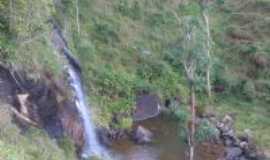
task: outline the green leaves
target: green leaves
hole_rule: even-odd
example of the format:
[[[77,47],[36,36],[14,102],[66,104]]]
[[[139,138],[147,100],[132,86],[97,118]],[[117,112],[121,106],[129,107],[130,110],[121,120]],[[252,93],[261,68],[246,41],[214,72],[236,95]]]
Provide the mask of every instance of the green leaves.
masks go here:
[[[207,120],[203,120],[199,123],[195,136],[197,141],[200,142],[206,142],[204,141],[211,140],[213,138],[217,138],[219,136],[219,132],[217,128]]]
[[[65,159],[68,160],[72,160],[76,159],[75,150],[74,144],[70,142],[68,149],[66,145],[63,149],[58,146],[55,141],[50,138],[45,132],[39,129],[34,128],[30,128],[26,129],[22,135],[21,130],[12,120],[12,114],[9,108],[13,106],[8,105],[0,103],[1,106],[0,109],[1,120],[0,125],[1,130],[0,131],[0,159],[9,160],[49,160],[47,159],[54,160],[61,160]]]
[[[180,13],[184,16],[199,16],[201,13],[201,8],[199,4],[195,2],[190,2],[184,5],[182,5],[179,7]]]
[[[204,88],[205,81],[204,80],[205,78],[204,74],[206,70],[207,65],[209,62],[209,58],[207,54],[207,34],[205,30],[205,26],[202,20],[202,17],[194,16],[184,16],[181,23],[182,27],[182,40],[180,43],[182,47],[182,50],[179,58],[186,73],[188,80],[191,81],[191,79],[197,88],[197,89],[202,90],[202,88]]]

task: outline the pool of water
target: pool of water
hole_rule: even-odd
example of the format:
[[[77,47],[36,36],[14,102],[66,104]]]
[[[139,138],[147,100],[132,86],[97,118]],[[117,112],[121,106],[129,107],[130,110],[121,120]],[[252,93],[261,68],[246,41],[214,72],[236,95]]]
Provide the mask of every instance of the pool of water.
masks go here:
[[[181,141],[178,134],[178,126],[176,122],[171,120],[165,116],[160,116],[140,122],[134,125],[134,127],[141,125],[150,130],[154,134],[153,143],[145,145],[137,145],[131,141],[127,139],[119,141],[113,143],[113,147],[112,148],[117,160],[184,160],[185,154],[185,145]]]
[[[179,129],[177,122],[171,120],[168,116],[160,115],[160,116],[140,122],[134,125],[134,127],[141,125],[146,128],[150,130],[154,135],[154,139],[153,143],[145,145],[138,145],[127,139],[122,140],[114,142],[112,147],[112,151],[114,154],[114,160],[187,160],[187,145],[180,139],[179,134]],[[218,145],[209,144],[205,143],[199,145],[196,147],[197,151],[195,158],[197,160],[215,160],[219,157],[222,152],[222,147]]]

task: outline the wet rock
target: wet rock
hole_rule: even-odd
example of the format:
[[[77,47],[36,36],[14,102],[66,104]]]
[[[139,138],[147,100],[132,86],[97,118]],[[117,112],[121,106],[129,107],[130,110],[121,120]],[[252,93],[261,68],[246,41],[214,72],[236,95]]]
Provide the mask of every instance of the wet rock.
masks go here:
[[[78,112],[75,107],[75,105],[71,102],[66,100],[66,101],[61,102],[59,105],[58,117],[60,118],[64,130],[67,134],[74,142],[78,150],[80,150],[83,148],[84,142],[84,128],[81,122]]]
[[[33,83],[34,82],[24,85],[28,88],[30,107],[30,111],[34,114],[30,117],[36,116],[34,117],[38,117],[40,125],[47,131],[50,136],[54,138],[58,138],[62,137],[64,133],[61,121],[59,115],[59,105],[56,98],[58,93],[53,90],[44,82],[40,80],[39,82]]]
[[[14,79],[13,76],[7,67],[0,65],[0,99],[9,104],[15,105],[14,104],[16,103],[16,99],[15,95],[19,92],[19,88]]]
[[[98,136],[99,142],[102,142],[100,143],[106,146],[111,146],[112,144],[112,142],[110,138],[111,137],[110,134],[109,130],[105,128],[100,128],[97,130],[97,134]]]
[[[229,115],[226,115],[222,120],[221,122],[218,122],[217,127],[220,131],[221,129],[222,134],[226,136],[234,136],[234,132],[233,127],[234,122],[233,118]]]
[[[230,138],[225,138],[224,141],[224,145],[228,147],[233,146],[234,142],[234,140]]]
[[[245,128],[244,133],[242,136],[241,135],[239,139],[243,141],[250,142],[252,141],[252,136],[253,138],[252,133],[253,132],[249,129],[246,129]]]
[[[266,159],[270,159],[270,150],[266,150],[265,152],[264,150],[265,157]]]
[[[229,147],[231,148],[226,148],[225,159],[228,160],[238,160],[242,154],[242,150],[240,148],[236,147]]]
[[[218,121],[217,120],[216,126],[218,130],[219,128],[220,134],[220,140],[223,141],[224,145],[226,149],[226,153],[223,158],[226,160],[264,160],[265,158],[264,154],[258,149],[253,140],[251,130],[247,129],[243,132],[245,133],[238,137],[237,136],[234,129],[234,120],[233,116],[229,115],[226,115],[222,120]]]
[[[111,127],[111,128],[107,130],[107,136],[109,139],[110,140],[117,140],[124,139],[128,137],[128,131],[124,129],[115,128]]]
[[[246,141],[241,141],[239,144],[240,148],[244,150],[247,150],[249,146],[248,142]]]
[[[72,56],[71,55],[73,54],[70,54],[68,49],[65,47],[62,49],[62,51],[68,60],[70,64],[74,67],[74,69],[80,73],[81,73],[82,69],[81,70],[81,66],[79,62],[79,61]]]
[[[133,117],[134,121],[140,121],[148,119],[156,116],[160,113],[161,109],[161,105],[160,98],[156,95],[146,95],[148,94],[139,96],[138,97],[136,101],[136,108],[134,112]]]
[[[141,144],[150,143],[152,142],[153,134],[152,132],[145,128],[141,126],[138,126],[134,132],[133,135],[133,139],[136,143]]]
[[[242,156],[238,159],[241,160],[249,160],[244,156]]]

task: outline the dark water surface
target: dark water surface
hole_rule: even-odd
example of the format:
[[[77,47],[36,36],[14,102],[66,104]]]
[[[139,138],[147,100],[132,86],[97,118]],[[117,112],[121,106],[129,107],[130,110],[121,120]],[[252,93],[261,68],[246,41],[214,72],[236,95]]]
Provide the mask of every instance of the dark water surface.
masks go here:
[[[135,125],[136,126],[141,125],[146,128],[150,130],[154,135],[154,141],[152,144],[142,145],[137,145],[128,139],[114,142],[112,149],[115,154],[114,160],[186,160],[187,158],[186,154],[187,148],[186,144],[181,140],[178,133],[180,129],[176,121],[171,120],[168,116],[162,115],[151,119],[146,120]],[[205,143],[200,145],[196,147],[197,151],[195,158],[197,160],[216,160],[220,156],[222,148],[219,146],[214,146],[213,144],[209,144]]]
[[[154,140],[152,144],[144,145],[135,145],[132,141],[128,140],[123,140],[115,142],[112,147],[114,152],[117,153],[116,158],[118,160],[184,160],[185,154],[184,155],[185,149],[185,145],[181,141],[178,134],[178,126],[176,122],[171,120],[165,116],[159,116],[154,118],[146,120],[135,125],[141,125],[146,128],[150,130],[154,135]]]

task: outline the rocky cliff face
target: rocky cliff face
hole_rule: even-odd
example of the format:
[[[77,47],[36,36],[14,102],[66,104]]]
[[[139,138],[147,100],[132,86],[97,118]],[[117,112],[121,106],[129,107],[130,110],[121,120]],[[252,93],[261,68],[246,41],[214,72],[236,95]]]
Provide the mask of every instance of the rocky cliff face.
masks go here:
[[[49,73],[44,73],[44,77],[35,80],[28,77],[29,76],[21,71],[12,71],[13,69],[4,66],[0,66],[0,99],[5,101],[13,106],[11,110],[13,111],[14,117],[17,123],[22,129],[26,129],[30,126],[33,126],[44,129],[52,138],[60,138],[67,135],[73,140],[77,148],[77,150],[79,153],[84,143],[83,128],[81,121],[75,106],[73,102],[69,98],[69,92],[66,88],[64,79],[56,81],[52,77]]]

